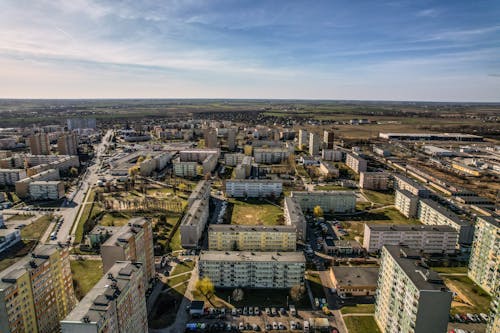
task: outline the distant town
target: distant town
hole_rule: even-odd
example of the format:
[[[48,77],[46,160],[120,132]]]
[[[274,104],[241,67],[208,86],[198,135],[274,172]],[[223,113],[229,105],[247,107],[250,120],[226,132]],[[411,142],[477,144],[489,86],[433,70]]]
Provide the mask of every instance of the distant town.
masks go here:
[[[199,332],[332,332],[500,333],[500,105],[490,104],[332,101],[226,100],[1,100],[0,113],[0,333],[31,332],[147,332],[158,333]]]

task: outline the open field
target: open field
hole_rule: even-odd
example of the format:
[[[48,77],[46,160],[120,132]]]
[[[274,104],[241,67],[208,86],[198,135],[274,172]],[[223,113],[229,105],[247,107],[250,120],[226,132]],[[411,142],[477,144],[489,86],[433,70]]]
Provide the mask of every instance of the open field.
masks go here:
[[[49,226],[52,219],[53,218],[49,215],[44,215],[32,223],[28,225],[21,229],[21,237],[24,239],[28,239],[39,240],[43,235]]]
[[[491,297],[471,280],[466,276],[443,276],[446,285],[449,289],[457,294],[452,303],[451,314],[460,313],[468,313],[466,312],[475,313],[488,313],[491,301]]]
[[[105,213],[99,221],[99,224],[105,226],[122,226],[126,224],[131,217],[131,216],[128,215],[124,213],[118,212],[113,212],[109,213]]]
[[[231,199],[229,202],[232,204],[232,211],[231,222],[232,224],[251,225],[280,225],[284,223],[283,213],[282,208],[265,201],[257,200],[250,200],[244,201]]]
[[[361,190],[362,194],[369,200],[377,204],[386,205],[393,205],[394,203],[394,194],[392,193],[381,192],[369,190]]]
[[[103,276],[102,265],[102,260],[71,260],[70,263],[73,276],[73,285],[75,289],[75,293],[78,300],[81,300],[85,295],[99,280]]]
[[[344,306],[340,309],[342,314],[346,314],[363,313],[363,314],[368,313],[374,313],[375,309],[375,304],[355,304],[357,305],[348,306]]]
[[[343,318],[349,333],[368,333],[366,332],[375,333],[379,333],[381,332],[376,323],[373,316],[348,316]]]

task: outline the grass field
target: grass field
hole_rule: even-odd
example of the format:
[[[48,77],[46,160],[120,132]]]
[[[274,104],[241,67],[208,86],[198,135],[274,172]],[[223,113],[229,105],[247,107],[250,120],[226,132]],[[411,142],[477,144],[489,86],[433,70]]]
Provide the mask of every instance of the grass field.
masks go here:
[[[361,191],[365,196],[369,200],[377,204],[386,205],[393,205],[394,203],[394,194],[390,193],[374,191],[370,190],[361,190]]]
[[[367,313],[374,313],[375,309],[375,305],[373,304],[356,304],[358,305],[349,306],[345,306],[341,308],[341,312],[342,314]]]
[[[381,332],[376,323],[373,316],[347,316],[343,318],[349,333],[379,333]]]
[[[450,274],[466,274],[468,270],[468,267],[464,266],[462,267],[432,267],[432,271],[433,270],[439,273]]]
[[[52,217],[48,215],[44,215],[32,223],[26,226],[22,229],[21,230],[21,235],[22,239],[28,239],[39,240],[43,235],[49,226],[52,219]]]
[[[466,312],[475,313],[488,313],[489,308],[491,301],[491,297],[471,280],[466,276],[444,276],[443,278],[447,287],[452,291],[458,294],[453,300],[451,312],[452,314],[459,313],[468,313]]]
[[[265,201],[253,200],[242,201],[233,199],[229,202],[233,204],[232,209],[231,224],[250,225],[280,225],[284,223],[283,211],[281,207],[278,207]]]
[[[79,220],[75,235],[75,244],[79,244],[82,241],[85,223],[90,219],[94,217],[102,211],[102,209],[99,204],[91,205],[95,198],[95,193],[92,189],[90,195],[89,193],[88,203],[82,207],[83,211]]]
[[[344,187],[343,187],[339,185],[335,185],[331,184],[333,185],[319,185],[314,187],[315,190],[320,191],[347,191],[351,189]]]
[[[81,300],[85,295],[99,280],[103,275],[102,264],[102,260],[71,260],[70,263],[73,276],[73,284],[75,289],[75,293],[78,300]]]
[[[107,226],[122,226],[126,224],[130,218],[130,216],[126,214],[119,212],[110,212],[112,213],[107,213],[103,215],[99,222],[100,225]]]
[[[10,218],[6,220],[11,222],[16,221],[24,221],[29,219],[34,216],[30,214],[23,215],[25,214],[18,214],[10,217]]]

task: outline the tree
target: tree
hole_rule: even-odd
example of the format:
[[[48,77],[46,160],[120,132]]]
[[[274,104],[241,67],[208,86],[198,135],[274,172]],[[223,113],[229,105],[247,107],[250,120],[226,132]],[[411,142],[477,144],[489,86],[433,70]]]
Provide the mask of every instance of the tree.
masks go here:
[[[306,291],[305,287],[301,285],[295,285],[291,287],[290,292],[290,296],[293,301],[297,303],[298,303],[304,298]]]
[[[239,302],[243,300],[244,296],[244,291],[242,289],[238,288],[237,288],[233,290],[232,294],[232,298],[235,302]]]
[[[72,177],[76,177],[78,174],[78,169],[74,167],[71,167],[70,170],[70,172],[69,172]]]
[[[313,210],[313,213],[315,217],[322,217],[324,213],[323,212],[322,208],[318,205],[319,206],[315,206]]]
[[[215,292],[215,287],[209,277],[205,277],[197,281],[195,285],[195,290],[199,292],[201,294],[209,301],[212,306],[214,306],[215,305],[211,302],[211,298],[214,296]]]

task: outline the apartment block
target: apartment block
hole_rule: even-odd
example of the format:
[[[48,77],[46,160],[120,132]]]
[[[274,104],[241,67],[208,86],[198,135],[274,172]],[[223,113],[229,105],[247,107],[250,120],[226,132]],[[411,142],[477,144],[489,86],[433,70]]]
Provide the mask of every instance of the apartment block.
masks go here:
[[[321,145],[320,136],[316,133],[311,133],[313,132],[309,133],[309,155],[314,156],[320,155],[319,154],[319,153]]]
[[[385,224],[375,225],[365,224],[364,228],[363,247],[369,252],[377,252],[381,250],[384,245],[403,245],[411,248],[420,250],[426,253],[442,253],[451,254],[455,252],[458,241],[458,232],[453,228],[449,226],[411,225],[397,225]]]
[[[198,163],[196,162],[183,162],[178,158],[173,161],[173,173],[178,177],[188,177],[193,178],[197,176],[198,174]]]
[[[427,199],[423,199],[419,201],[418,218],[423,224],[432,225],[447,225],[452,227],[459,232],[459,243],[468,244],[472,243],[474,232],[473,226],[468,222],[461,219],[455,214],[434,201]]]
[[[234,151],[236,147],[236,143],[237,129],[235,128],[230,128],[229,130],[228,128],[227,139],[227,146],[229,151]]]
[[[120,230],[116,232],[101,245],[101,255],[103,263],[103,271],[105,272],[111,269],[116,261],[128,261],[139,262],[143,264],[144,285],[148,286],[150,281],[155,275],[153,237],[151,223],[144,218],[139,217],[128,220],[127,225],[122,226]]]
[[[50,148],[49,135],[45,133],[38,133],[40,134],[36,134],[29,137],[28,141],[31,153],[31,154],[36,155],[49,155],[50,153]]]
[[[180,225],[181,245],[186,248],[198,247],[198,242],[201,237],[207,222],[209,214],[209,202],[211,187],[210,182],[203,180],[198,183],[188,199],[188,205],[187,210],[183,217]]]
[[[21,237],[20,230],[16,229],[11,229],[7,228],[9,229],[0,229],[0,254],[12,246],[15,245],[21,241]],[[0,214],[0,228],[2,227],[3,223],[3,218]]]
[[[302,252],[262,252],[212,251],[204,251],[200,254],[199,265],[199,278],[208,277],[216,287],[270,288],[289,288],[295,285],[303,285],[306,260]]]
[[[66,133],[59,137],[57,141],[57,149],[59,154],[62,155],[77,155],[78,153],[78,137],[76,133]]]
[[[15,190],[17,195],[21,198],[25,198],[29,196],[29,186],[32,182],[39,181],[56,181],[60,179],[60,175],[58,170],[54,169],[50,169],[39,173],[32,176],[21,179],[15,183]]]
[[[486,332],[487,333],[495,333],[500,332],[500,284],[497,284],[496,290],[493,294],[492,301],[490,306],[489,321],[487,325]]]
[[[346,165],[350,168],[355,172],[359,174],[361,172],[365,172],[367,169],[367,161],[364,159],[355,154],[351,153],[347,153],[346,156]]]
[[[301,207],[299,203],[296,198],[290,197],[285,197],[284,204],[284,212],[285,224],[293,226],[296,228],[297,235],[297,239],[304,241],[307,239],[307,222],[304,215]]]
[[[32,200],[57,200],[65,196],[65,191],[64,182],[60,181],[34,181],[29,184],[29,195]]]
[[[388,190],[389,186],[389,177],[390,177],[389,173],[383,172],[360,172],[360,177],[359,184],[362,189],[381,191]]]
[[[304,149],[304,147],[308,146],[309,142],[309,135],[308,131],[301,129],[300,128],[298,135],[298,142],[299,148]]]
[[[147,310],[145,294],[147,287],[143,284],[145,274],[143,264],[127,261],[120,261],[115,263],[79,303],[75,309],[61,321],[61,333],[125,333],[148,332]]]
[[[95,129],[96,127],[96,119],[94,118],[69,118],[71,119],[67,119],[67,126],[69,130],[80,129]]]
[[[468,276],[482,288],[491,295],[494,293],[496,286],[500,286],[500,220],[493,217],[483,216],[478,216],[475,225],[474,239],[469,262]]]
[[[428,198],[430,194],[430,190],[429,190],[414,180],[408,177],[398,174],[394,174],[394,188],[402,190],[406,190],[416,196],[424,198]]]
[[[258,198],[265,197],[277,197],[281,196],[282,192],[282,181],[266,180],[250,180],[236,179],[234,180],[227,180],[225,184],[226,197],[254,197]]]
[[[273,148],[254,148],[253,153],[254,159],[256,163],[267,164],[280,164],[284,162],[288,161],[291,154],[290,150],[287,148],[271,147]]]
[[[228,154],[225,154],[224,157],[224,161],[226,165],[231,166],[235,166],[238,164],[240,164],[245,156],[245,154],[239,153],[232,153]]]
[[[304,192],[295,191],[291,193],[291,197],[296,199],[303,211],[313,211],[314,207],[319,206],[326,212],[333,213],[351,213],[355,211],[356,199],[354,192],[350,191],[326,191]]]
[[[208,227],[208,249],[212,251],[295,251],[297,238],[296,231],[296,227],[292,225],[276,226],[261,226],[239,225],[233,225],[215,224]]]
[[[328,149],[324,149],[322,150],[322,154],[321,156],[323,160],[328,161],[341,161],[343,157],[342,151],[340,150]]]
[[[448,317],[452,299],[452,292],[448,290],[440,276],[435,272],[426,268],[419,264],[420,257],[411,249],[404,247],[388,245],[382,248],[381,263],[379,271],[375,309],[375,319],[380,329],[384,333],[412,332],[417,333],[442,333],[447,331]]]
[[[218,144],[217,133],[215,129],[207,129],[204,131],[204,135],[205,147],[208,148],[217,148]]]
[[[74,307],[76,303],[73,287],[71,270],[69,260],[69,249],[51,245],[40,245],[32,253],[9,267],[0,273],[0,332],[5,333],[24,332],[47,333],[58,332],[60,327],[59,323]]]
[[[321,161],[319,167],[319,171],[323,177],[327,179],[338,178],[340,173],[338,169],[330,163],[329,162]]]
[[[326,131],[326,129],[323,133],[323,148],[326,149],[333,149],[334,145],[334,132],[332,131]]]
[[[16,182],[22,179],[26,178],[26,173],[24,169],[0,169],[0,186],[10,186],[15,185]]]
[[[418,212],[419,197],[406,190],[399,189],[395,191],[395,206],[397,210],[407,218],[414,218],[417,216]]]

